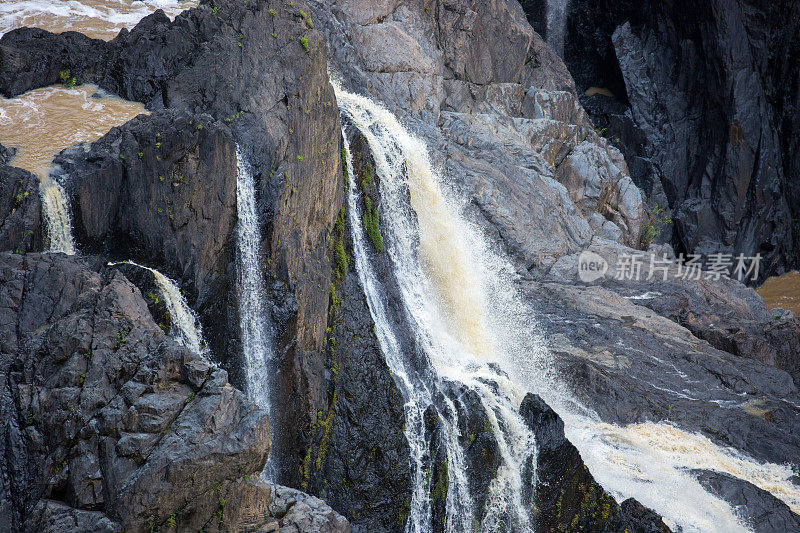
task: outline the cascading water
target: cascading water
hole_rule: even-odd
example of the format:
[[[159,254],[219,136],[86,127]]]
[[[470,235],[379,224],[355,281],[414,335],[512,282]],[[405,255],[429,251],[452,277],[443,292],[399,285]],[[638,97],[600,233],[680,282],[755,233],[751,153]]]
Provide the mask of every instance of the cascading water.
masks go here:
[[[547,0],[546,9],[546,41],[551,48],[561,57],[563,57],[565,43],[566,25],[567,12],[569,0]]]
[[[335,87],[340,110],[366,138],[375,161],[380,184],[384,240],[395,274],[403,310],[425,361],[414,360],[416,354],[404,353],[367,251],[361,220],[358,215],[358,192],[352,179],[348,193],[348,204],[358,275],[369,304],[381,350],[393,374],[398,378],[406,399],[406,436],[410,445],[414,486],[407,529],[411,532],[431,532],[431,504],[426,482],[430,475],[425,457],[431,445],[426,440],[423,416],[427,407],[434,405],[441,421],[444,448],[450,473],[446,499],[445,527],[446,531],[473,531],[478,523],[480,531],[530,530],[529,501],[525,501],[524,491],[533,481],[522,477],[535,459],[534,437],[516,411],[520,400],[507,377],[488,364],[494,352],[493,341],[485,325],[481,292],[468,260],[459,219],[449,217],[449,208],[430,165],[425,145],[407,133],[392,114],[369,100]],[[477,506],[469,490],[459,428],[459,410],[448,392],[448,383],[463,387],[478,397],[497,444],[501,464],[491,484],[482,516],[474,516]],[[407,208],[406,191],[410,191],[413,214]],[[352,159],[345,141],[348,168],[352,169]],[[415,248],[419,236],[419,255]]]
[[[264,306],[265,289],[260,267],[260,233],[255,196],[255,182],[250,168],[237,147],[237,214],[238,218],[236,227],[237,249],[237,272],[239,315],[242,345],[244,354],[246,386],[248,397],[271,415],[269,364],[272,352]],[[272,453],[264,473],[269,476],[273,468]]]
[[[155,269],[141,265],[131,261],[126,261],[122,263],[109,263],[109,267],[120,264],[129,264],[148,271],[152,273],[157,287],[165,303],[171,321],[170,335],[179,343],[199,355],[205,354],[207,349],[203,339],[201,325],[196,315],[186,301],[176,283]]]
[[[800,503],[799,491],[791,482],[791,468],[761,463],[733,450],[723,449],[702,436],[690,434],[663,423],[622,427],[604,423],[569,394],[561,376],[553,374],[547,363],[548,354],[530,309],[522,303],[516,290],[516,273],[508,260],[493,250],[487,238],[461,216],[433,170],[422,142],[409,134],[388,111],[368,99],[344,91],[334,84],[341,113],[366,137],[375,160],[381,196],[382,231],[408,322],[431,368],[428,374],[418,372],[408,353],[404,353],[364,240],[355,180],[350,180],[348,203],[357,273],[368,302],[382,352],[407,399],[405,432],[410,446],[415,485],[407,531],[430,531],[430,505],[424,480],[427,449],[423,415],[447,381],[461,383],[478,393],[501,449],[503,464],[490,488],[491,494],[479,529],[494,532],[505,517],[507,530],[523,531],[531,527],[524,507],[523,486],[536,480],[522,478],[523,465],[534,458],[534,442],[515,409],[526,391],[539,393],[564,419],[568,438],[577,446],[595,478],[620,501],[631,496],[662,515],[669,526],[686,531],[748,531],[729,504],[706,491],[686,469],[707,468],[727,472],[767,490],[795,509]],[[451,475],[447,496],[447,531],[474,530],[474,504],[462,469],[463,459],[458,441],[458,414],[451,401],[436,405],[446,433],[445,443]],[[345,134],[348,169],[353,168]],[[495,370],[495,361],[514,381]],[[405,186],[411,194],[409,207]]]
[[[61,185],[46,174],[40,181],[40,193],[42,201],[42,212],[45,220],[46,234],[49,244],[48,251],[55,253],[62,253],[75,256],[76,252],[72,230],[72,221],[65,193]]]

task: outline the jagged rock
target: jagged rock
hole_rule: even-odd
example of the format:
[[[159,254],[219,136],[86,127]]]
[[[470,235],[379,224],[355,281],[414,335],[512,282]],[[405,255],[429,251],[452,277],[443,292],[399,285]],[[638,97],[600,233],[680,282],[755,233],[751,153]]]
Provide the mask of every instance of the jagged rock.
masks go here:
[[[270,446],[267,417],[227,383],[226,373],[170,340],[154,322],[138,290],[119,274],[104,275],[96,270],[99,262],[57,255],[2,255],[2,308],[3,318],[2,371],[3,443],[9,443],[2,456],[4,524],[15,529],[29,528],[28,520],[40,519],[56,525],[58,508],[32,513],[41,497],[54,500],[83,511],[99,511],[125,529],[141,529],[151,522],[160,526],[190,501],[205,497],[221,479],[237,479],[260,471]]]
[[[162,272],[178,281],[207,323],[224,320],[227,314],[233,281],[229,279],[228,266],[233,255],[233,229],[236,222],[236,146],[228,127],[206,115],[195,115],[175,110],[167,110],[136,118],[110,132],[89,147],[80,146],[66,150],[56,157],[55,162],[72,202],[73,221],[76,240],[83,251],[102,253],[107,257],[118,260],[130,259],[149,265],[165,265]],[[209,343],[216,353],[222,353],[225,338],[220,338],[221,327],[209,328]]]
[[[16,148],[12,147],[6,147],[0,144],[0,165],[5,165],[9,163],[16,153]]]
[[[228,383],[226,372],[174,342],[155,324],[139,291],[116,270],[105,270],[99,259],[48,255],[0,255],[0,322],[4,323],[0,355],[0,407],[2,411],[2,453],[0,459],[0,527],[4,530],[35,531],[100,531],[183,530],[230,531],[243,529],[348,532],[349,524],[318,499],[281,487],[273,487],[257,480],[270,448],[268,417]]]
[[[549,531],[584,530],[603,532],[618,531],[655,532],[666,532],[670,531],[657,514],[633,500],[627,500],[620,506],[593,478],[584,464],[578,451],[565,437],[563,421],[541,398],[533,394],[527,394],[520,407],[520,413],[536,437],[537,448],[536,485],[534,493],[534,512],[537,530]]]
[[[624,148],[637,180],[661,207],[672,207],[676,243],[680,249],[701,253],[720,251],[765,255],[764,276],[797,267],[798,234],[796,224],[799,186],[791,178],[800,166],[798,146],[797,80],[800,67],[794,35],[798,29],[797,4],[785,0],[756,5],[738,0],[714,0],[711,4],[580,0],[570,3],[565,60],[582,91],[594,87],[606,88],[611,96],[583,96],[599,126],[608,127],[608,137]],[[542,16],[530,9],[529,18]]]
[[[39,179],[30,172],[0,163],[0,251],[13,251],[19,253],[29,252],[41,245],[41,239],[40,220],[42,216],[41,202],[39,192]],[[4,148],[0,144],[0,152]]]
[[[702,485],[715,494],[736,507],[755,531],[795,531],[800,530],[800,516],[792,512],[786,504],[769,493],[746,481],[734,477],[728,474],[710,470],[693,470],[692,474],[696,476]]]
[[[327,58],[322,33],[314,27],[307,4],[299,0],[290,5],[273,1],[204,0],[199,7],[180,14],[172,23],[160,10],[108,43],[68,32],[56,35],[28,28],[7,33],[0,42],[0,91],[8,97],[32,88],[57,83],[59,72],[68,67],[79,83],[91,83],[129,100],[143,102],[151,112],[169,107],[195,114],[206,113],[228,125],[255,178],[265,272],[281,286],[270,294],[269,310],[278,340],[281,400],[274,412],[276,427],[285,428],[275,441],[276,453],[284,458],[278,478],[296,485],[299,466],[292,452],[308,437],[305,433],[325,406],[323,350],[325,343],[327,293],[319,289],[330,285],[327,243],[342,200],[338,110],[327,75]],[[244,386],[234,294],[227,301],[209,294],[211,309],[200,309],[203,324],[213,350],[238,385]],[[177,263],[155,264],[177,278],[185,274],[185,266],[176,255]],[[233,257],[222,252],[212,258],[215,266],[226,260],[226,272],[234,272]],[[217,235],[225,235],[228,219],[223,215]],[[236,174],[224,171],[224,177],[234,179]]]

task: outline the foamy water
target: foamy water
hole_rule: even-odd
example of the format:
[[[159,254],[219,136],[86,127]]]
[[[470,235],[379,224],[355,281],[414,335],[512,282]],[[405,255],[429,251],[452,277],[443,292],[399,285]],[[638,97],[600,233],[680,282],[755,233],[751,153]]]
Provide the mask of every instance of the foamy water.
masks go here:
[[[113,38],[124,28],[132,28],[144,17],[161,8],[171,19],[184,10],[197,6],[199,0],[147,0],[143,1],[123,0],[1,0],[0,5],[0,36],[14,29],[27,26],[40,28],[56,33],[68,31],[76,31],[98,39],[109,40]]]

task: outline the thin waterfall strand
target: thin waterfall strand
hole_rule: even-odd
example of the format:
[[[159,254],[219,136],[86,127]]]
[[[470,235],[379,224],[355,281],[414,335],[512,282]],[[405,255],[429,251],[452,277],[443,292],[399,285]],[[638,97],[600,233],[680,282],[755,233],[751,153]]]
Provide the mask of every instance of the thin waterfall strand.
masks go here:
[[[54,180],[48,175],[40,179],[40,194],[42,202],[42,208],[46,229],[46,235],[49,242],[48,251],[55,253],[62,253],[75,256],[76,252],[72,230],[72,221],[65,192],[59,183]]]
[[[237,214],[238,218],[236,227],[237,249],[237,274],[239,315],[242,347],[244,354],[246,386],[248,397],[271,416],[269,363],[272,356],[272,346],[269,338],[264,306],[265,291],[260,262],[260,230],[255,197],[255,182],[250,168],[237,147]],[[265,473],[269,476],[272,469],[272,453]]]
[[[129,264],[148,271],[153,274],[157,288],[165,303],[171,321],[170,335],[179,343],[199,355],[205,355],[207,350],[202,334],[202,327],[198,318],[185,299],[176,283],[155,269],[129,261],[121,263],[109,263],[109,267],[120,264]]]

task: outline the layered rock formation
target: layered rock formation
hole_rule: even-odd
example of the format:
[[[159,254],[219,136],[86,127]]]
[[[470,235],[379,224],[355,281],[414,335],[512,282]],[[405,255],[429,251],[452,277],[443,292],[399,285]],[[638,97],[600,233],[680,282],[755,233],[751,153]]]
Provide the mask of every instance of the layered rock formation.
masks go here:
[[[105,269],[99,259],[30,254],[24,256],[5,254],[0,255],[2,318],[2,432],[3,452],[0,462],[0,523],[5,531],[55,531],[230,530],[277,527],[307,531],[347,531],[346,522],[317,500],[265,484],[258,479],[270,447],[267,416],[228,383],[226,372],[174,342],[156,325],[139,290],[117,271]]]
[[[795,40],[788,36],[797,32],[798,8],[794,2],[773,2],[762,6],[736,0],[722,0],[700,5],[690,2],[570,2],[565,60],[584,95],[583,99],[609,138],[622,148],[638,182],[655,203],[672,210],[675,231],[674,243],[680,251],[707,253],[719,251],[749,255],[761,253],[765,259],[764,276],[797,267],[797,146],[798,65]],[[543,18],[543,12],[530,4],[528,14],[532,20]]]

